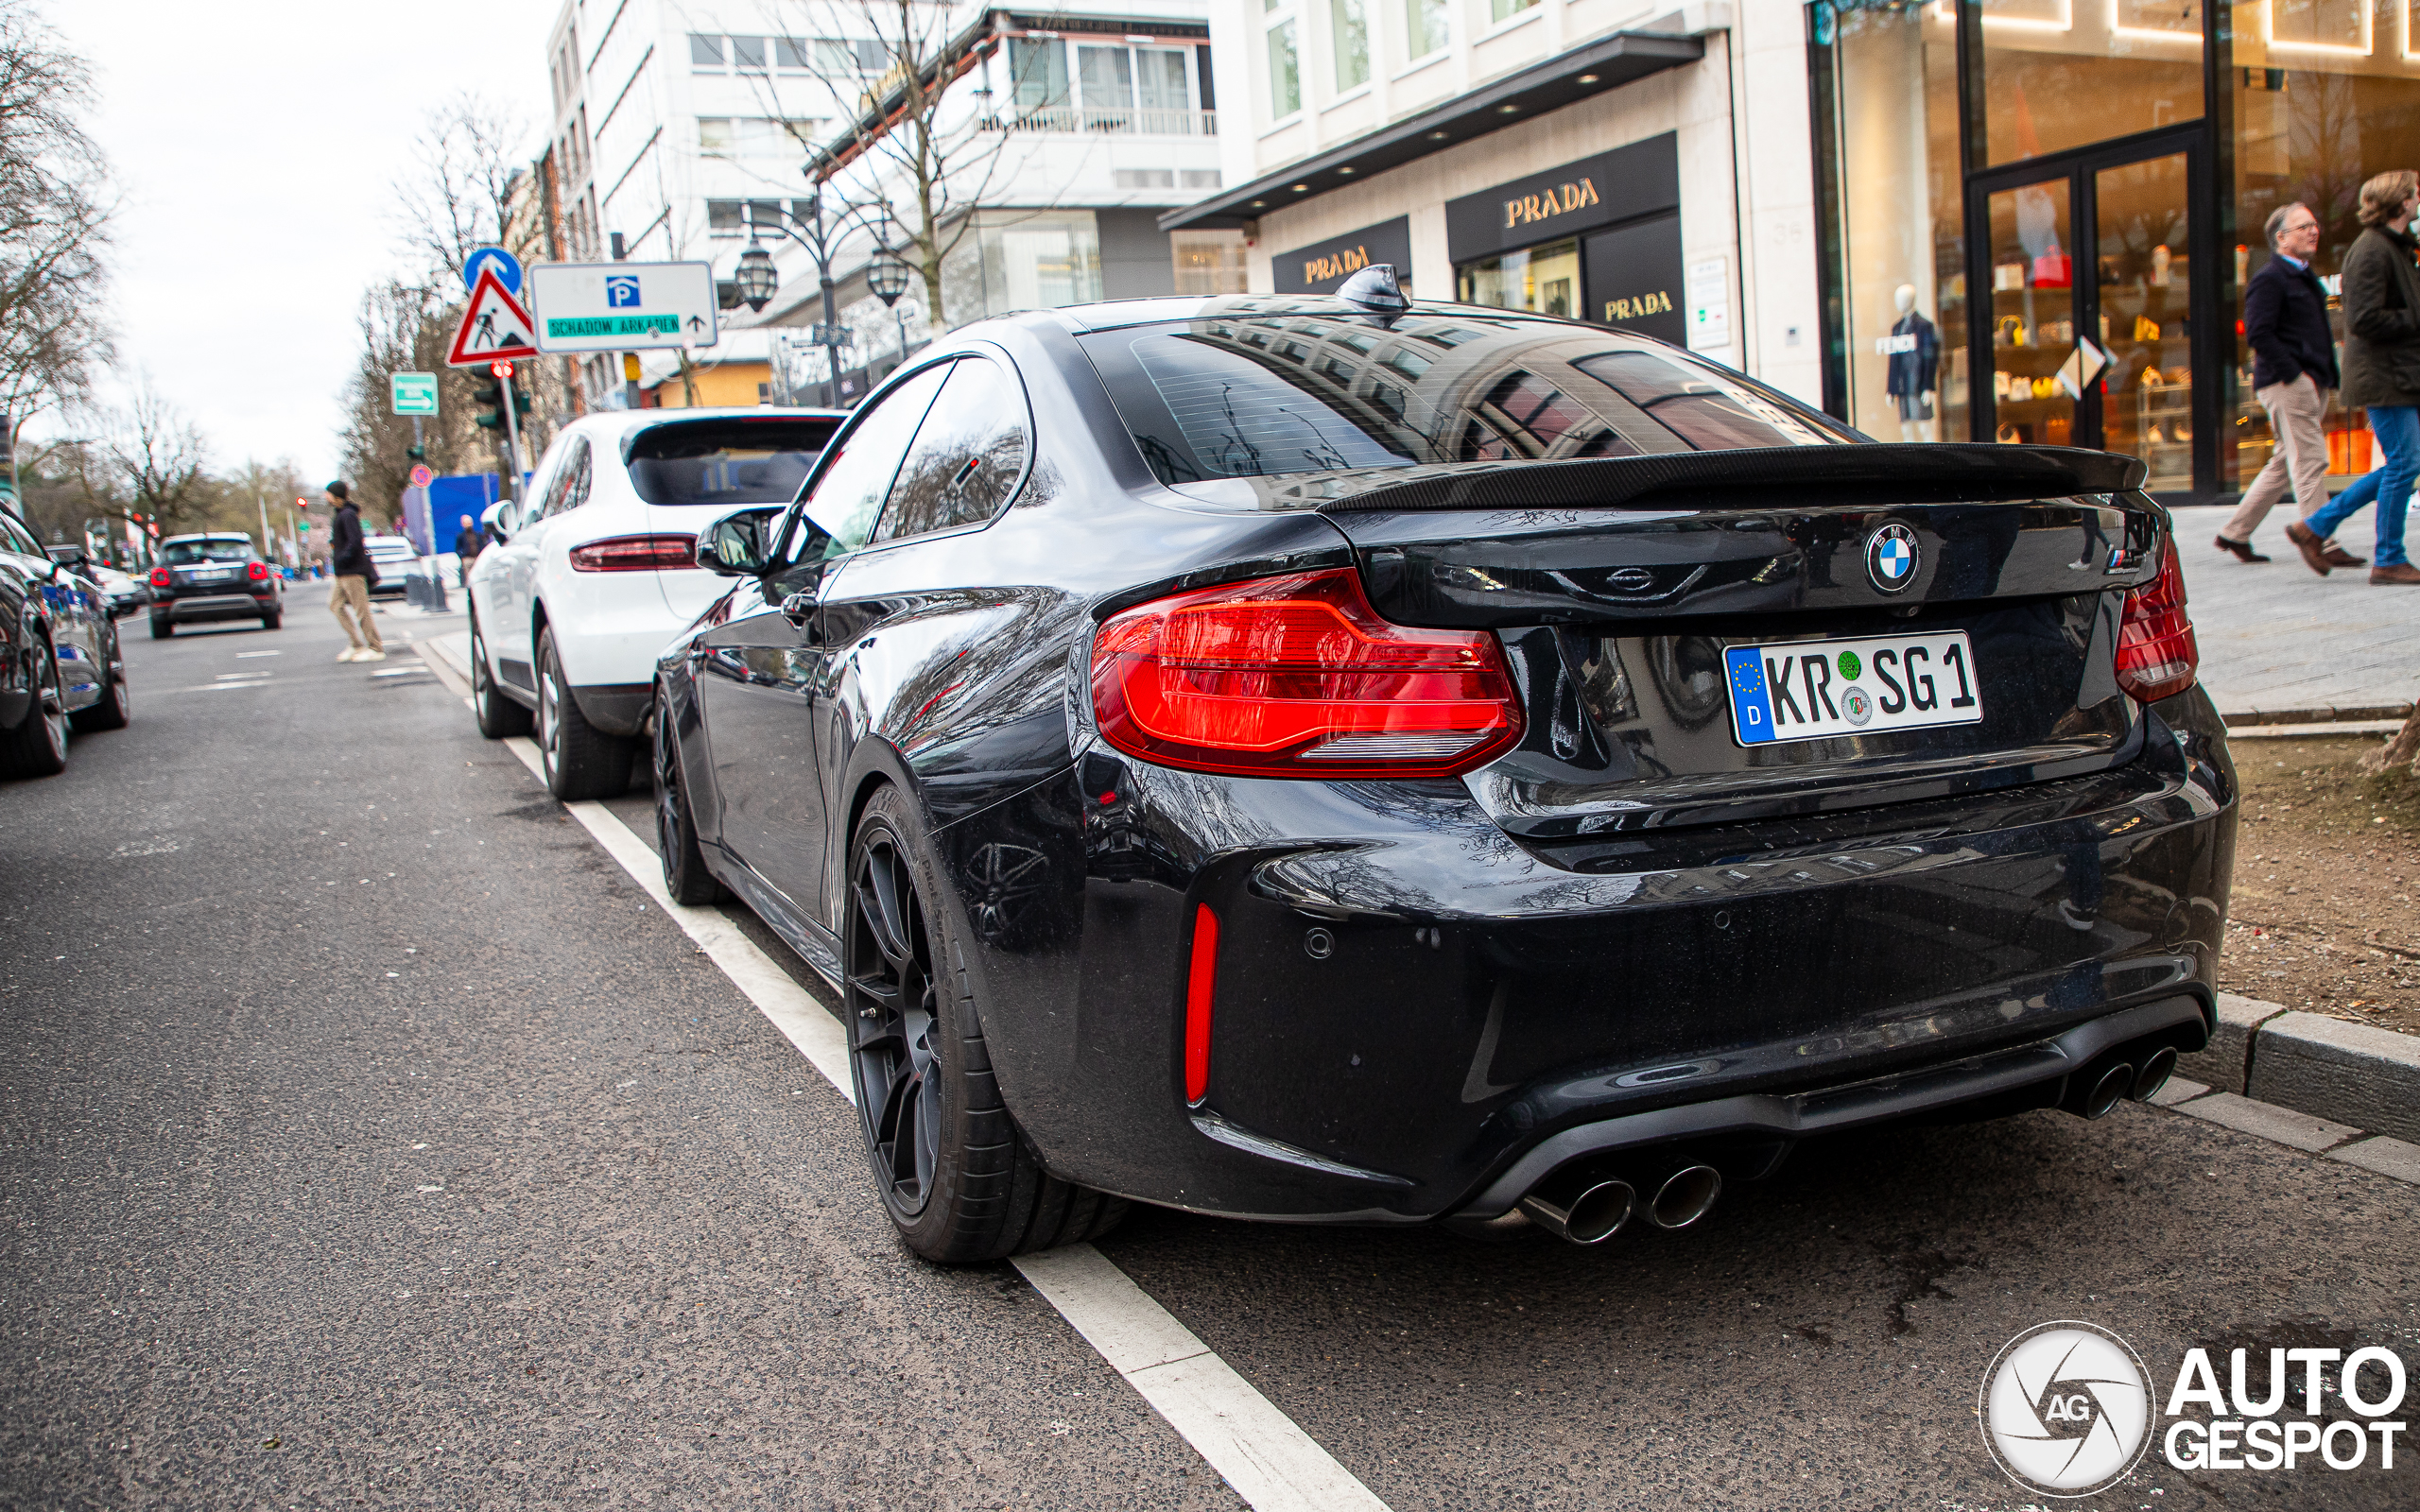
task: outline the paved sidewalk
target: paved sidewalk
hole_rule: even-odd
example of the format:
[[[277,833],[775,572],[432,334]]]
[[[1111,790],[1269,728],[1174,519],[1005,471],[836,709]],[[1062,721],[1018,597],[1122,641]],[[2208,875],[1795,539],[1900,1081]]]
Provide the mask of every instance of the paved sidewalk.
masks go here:
[[[2218,507],[2183,508],[2173,511],[2201,654],[2201,676],[2221,711],[2237,722],[2255,722],[2245,716],[2319,710],[2377,711],[2367,718],[2411,703],[2420,692],[2420,588],[2371,587],[2365,569],[2340,569],[2325,579],[2311,575],[2284,535],[2283,526],[2295,516],[2288,500],[2256,532],[2255,546],[2276,559],[2265,564],[2244,565],[2214,547],[2213,539],[2231,509]],[[2373,531],[2366,510],[2339,531],[2339,543],[2358,557],[2370,557]]]

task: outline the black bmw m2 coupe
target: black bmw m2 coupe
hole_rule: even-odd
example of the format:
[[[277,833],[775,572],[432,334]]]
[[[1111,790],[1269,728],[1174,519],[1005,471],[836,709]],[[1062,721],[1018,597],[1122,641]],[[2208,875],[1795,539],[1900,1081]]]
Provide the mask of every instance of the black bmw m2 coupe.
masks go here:
[[[1681,1227],[1812,1135],[1886,1121],[1977,1118],[2054,1106],[2090,1118],[2152,1091],[2208,1035],[2237,817],[2223,726],[2203,691],[2169,523],[2133,459],[2042,446],[1882,445],[1723,368],[1620,332],[1486,308],[1409,303],[1375,268],[1337,296],[1155,300],[1023,314],[969,327],[919,354],[859,406],[790,505],[735,511],[699,538],[699,563],[735,582],[661,660],[655,753],[666,880],[684,902],[735,893],[830,979],[842,999],[873,1181],[908,1245],[934,1261],[977,1261],[1098,1234],[1132,1200],[1268,1221],[1543,1228],[1586,1244],[1636,1221]]]

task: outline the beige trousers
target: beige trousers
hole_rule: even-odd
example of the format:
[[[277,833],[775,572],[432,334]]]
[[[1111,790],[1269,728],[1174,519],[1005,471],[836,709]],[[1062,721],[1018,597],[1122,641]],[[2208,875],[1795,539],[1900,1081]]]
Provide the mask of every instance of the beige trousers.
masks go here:
[[[2278,448],[2244,493],[2238,508],[2219,533],[2235,541],[2249,541],[2254,531],[2290,486],[2302,517],[2308,518],[2328,501],[2325,485],[2328,458],[2324,424],[2328,393],[2306,371],[2291,382],[2259,388],[2256,396],[2267,411]]]
[[[368,594],[367,578],[359,574],[334,576],[329,607],[355,649],[383,650],[383,644],[373,620]]]

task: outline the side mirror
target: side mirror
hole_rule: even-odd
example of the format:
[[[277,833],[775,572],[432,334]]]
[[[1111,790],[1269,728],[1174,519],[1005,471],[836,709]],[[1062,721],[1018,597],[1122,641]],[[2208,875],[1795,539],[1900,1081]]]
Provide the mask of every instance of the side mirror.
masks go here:
[[[698,566],[721,576],[763,576],[772,566],[773,534],[786,507],[782,506],[758,506],[737,510],[719,518],[706,527],[697,539],[694,560]]]
[[[510,527],[508,512],[512,501],[505,500],[488,507],[480,516],[480,528],[491,540],[499,544],[508,541]]]

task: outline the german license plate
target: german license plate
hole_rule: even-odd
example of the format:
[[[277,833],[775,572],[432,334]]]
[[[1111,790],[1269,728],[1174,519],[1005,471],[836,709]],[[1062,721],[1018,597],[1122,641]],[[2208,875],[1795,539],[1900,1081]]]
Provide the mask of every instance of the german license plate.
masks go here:
[[[1975,723],[1983,717],[1968,638],[1962,630],[1929,634],[1834,641],[1806,641],[1730,647],[1724,654],[1735,735],[1743,746]]]
[[[192,576],[195,580],[219,580],[233,576],[233,569],[205,569],[195,572]]]

